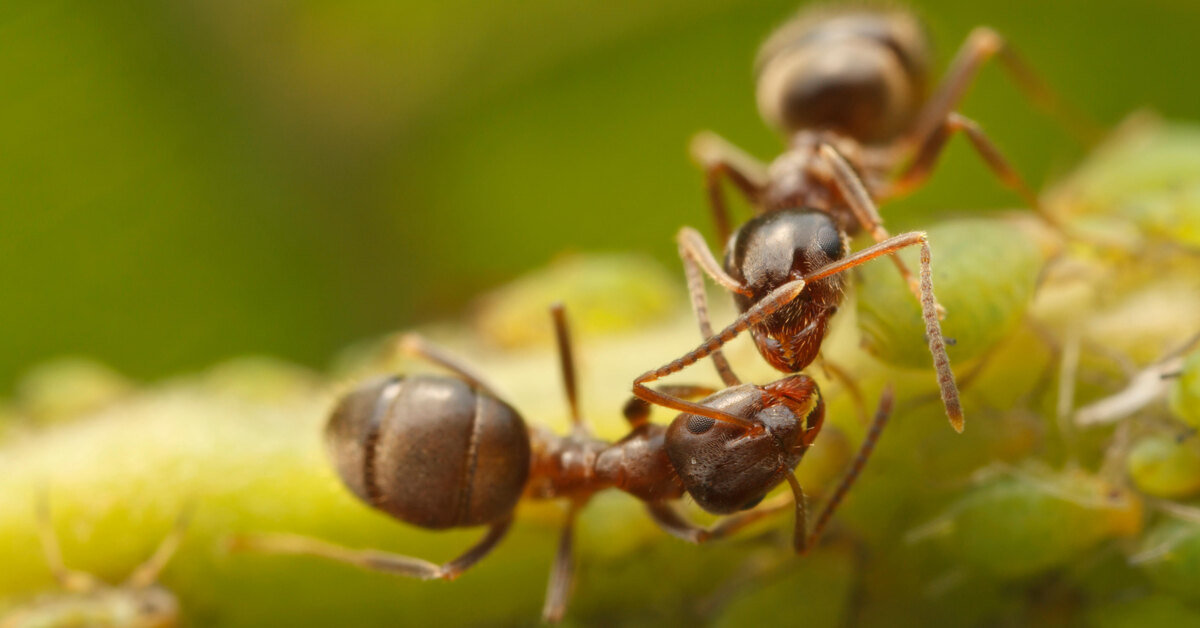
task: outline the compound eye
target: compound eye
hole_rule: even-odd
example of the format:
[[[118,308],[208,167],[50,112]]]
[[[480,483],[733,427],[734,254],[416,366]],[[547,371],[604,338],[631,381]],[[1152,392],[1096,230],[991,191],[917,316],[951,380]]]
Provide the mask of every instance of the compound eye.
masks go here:
[[[689,432],[696,435],[700,435],[709,431],[715,425],[715,420],[709,417],[698,415],[691,415],[688,420],[686,427]]]
[[[834,227],[826,225],[820,228],[815,237],[815,243],[830,260],[834,260],[841,259],[844,255],[843,245],[844,243],[839,232]]]
[[[749,510],[754,508],[762,502],[766,495],[762,495],[749,501],[741,507],[741,510]]]

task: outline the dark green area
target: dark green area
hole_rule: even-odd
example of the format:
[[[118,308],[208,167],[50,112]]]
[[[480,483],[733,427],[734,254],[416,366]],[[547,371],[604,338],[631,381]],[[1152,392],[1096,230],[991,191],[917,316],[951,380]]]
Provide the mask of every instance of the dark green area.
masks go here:
[[[155,378],[236,354],[264,352],[319,366],[351,339],[458,312],[479,292],[568,250],[646,250],[674,267],[672,234],[682,223],[708,227],[698,174],[685,157],[687,137],[708,127],[764,157],[779,145],[756,117],[749,68],[757,43],[793,10],[795,2],[594,2],[391,3],[89,2],[20,0],[0,5],[0,295],[0,393],[31,363],[59,354],[91,354],[139,377]],[[1189,65],[1200,56],[1200,5],[1184,0],[1148,2],[941,2],[919,2],[945,61],[973,26],[986,22],[1004,33],[1068,100],[1107,124],[1146,104],[1177,118],[1196,117],[1200,96]],[[962,110],[981,122],[1036,184],[1067,170],[1081,150],[1056,124],[1034,111],[995,67],[988,67]],[[923,224],[930,212],[1004,207],[1018,204],[958,141],[929,187],[885,212],[895,229]]]

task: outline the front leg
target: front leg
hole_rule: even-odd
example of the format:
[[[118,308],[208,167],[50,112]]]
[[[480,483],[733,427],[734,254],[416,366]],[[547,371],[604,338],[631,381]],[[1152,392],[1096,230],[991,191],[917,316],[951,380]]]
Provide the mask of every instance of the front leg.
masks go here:
[[[721,189],[721,178],[728,178],[742,193],[750,203],[757,206],[760,202],[763,191],[769,182],[765,165],[715,133],[704,131],[694,136],[690,145],[690,152],[693,158],[704,170],[706,187],[716,231],[720,242],[727,241],[732,231],[724,195]]]
[[[762,430],[762,425],[717,409],[690,402],[650,388],[646,384],[680,371],[712,354],[741,333],[762,322],[799,296],[807,284],[845,271],[879,257],[893,254],[909,246],[919,246],[921,271],[917,292],[925,325],[925,333],[937,375],[938,384],[950,423],[958,433],[963,430],[964,422],[962,408],[938,318],[938,305],[933,292],[930,248],[924,232],[911,232],[896,236],[829,264],[803,277],[779,286],[744,312],[731,324],[683,356],[637,377],[633,383],[633,394],[643,400],[680,411],[734,424],[748,430]]]
[[[862,180],[842,154],[830,144],[825,143],[821,145],[819,150],[821,157],[831,166],[834,180],[860,226],[866,232],[878,243],[888,240],[891,236],[883,225],[882,219]],[[902,259],[897,255],[891,255],[892,260],[912,293],[920,300],[920,284]],[[944,313],[939,306],[938,317],[944,317]]]
[[[794,501],[788,494],[782,494],[752,510],[724,517],[713,526],[707,527],[699,525],[692,521],[670,502],[648,502],[645,507],[657,525],[673,536],[689,543],[700,544],[729,536],[753,523],[788,509]]]
[[[731,324],[713,336],[705,340],[700,346],[668,364],[642,374],[633,381],[633,393],[636,397],[652,403],[680,411],[734,424],[748,430],[762,431],[762,425],[717,409],[691,402],[649,388],[646,384],[680,371],[717,351],[740,333],[762,322],[768,317],[795,299],[804,289],[807,282],[803,279],[796,279],[778,287],[743,313]]]
[[[229,538],[228,545],[231,550],[261,553],[315,556],[369,570],[411,577],[422,580],[438,579],[453,580],[484,557],[503,539],[512,522],[511,517],[491,525],[484,538],[458,557],[442,565],[438,565],[422,559],[369,549],[361,550],[336,545],[314,538],[287,534],[271,535],[239,535]]]
[[[702,338],[708,338],[714,335],[708,310],[707,299],[701,269],[717,283],[731,292],[747,294],[748,290],[723,270],[708,248],[699,232],[684,226],[677,236],[680,257],[684,265],[687,284],[694,312],[698,322]],[[727,387],[735,386],[741,383],[721,351],[717,350],[712,353],[712,361],[720,377]]]

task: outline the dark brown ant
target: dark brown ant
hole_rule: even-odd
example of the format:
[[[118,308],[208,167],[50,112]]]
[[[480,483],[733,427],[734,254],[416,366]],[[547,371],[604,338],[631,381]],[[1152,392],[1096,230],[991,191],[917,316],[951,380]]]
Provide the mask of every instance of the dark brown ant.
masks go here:
[[[767,167],[711,132],[694,139],[691,152],[703,168],[718,238],[726,243],[724,265],[718,262],[696,230],[684,227],[677,238],[693,303],[705,343],[684,357],[635,379],[634,394],[646,401],[732,423],[743,423],[732,416],[644,386],[710,355],[726,387],[739,382],[719,348],[748,328],[761,355],[780,372],[797,373],[817,358],[829,321],[841,302],[845,286],[840,272],[882,255],[889,255],[921,304],[942,397],[952,426],[961,432],[964,418],[938,321],[941,313],[932,290],[929,247],[925,233],[914,232],[892,237],[884,227],[874,199],[895,197],[913,190],[926,180],[951,134],[962,131],[998,177],[1037,210],[1041,208],[1035,195],[976,123],[952,111],[984,61],[996,55],[1024,89],[1052,108],[1060,106],[994,30],[979,27],[969,36],[940,88],[926,100],[930,51],[922,25],[906,11],[877,8],[825,8],[804,12],[777,30],[761,48],[756,65],[758,106],[764,118],[788,136],[790,147]],[[701,271],[733,294],[741,316],[717,336],[711,329]],[[720,184],[727,177],[753,205],[757,215],[732,234]],[[918,282],[895,252],[913,244],[921,247],[921,278]],[[870,234],[877,244],[849,256],[849,237],[862,230]],[[892,180],[889,174],[907,161],[907,166]]]
[[[798,552],[813,544],[861,470],[892,410],[892,391],[884,391],[872,427],[850,469],[830,497],[811,531],[807,530],[804,496],[793,471],[823,425],[825,407],[815,382],[801,373],[764,386],[742,385],[715,392],[704,387],[669,386],[670,393],[687,397],[708,396],[699,402],[759,427],[753,432],[693,414],[680,414],[668,427],[648,422],[650,405],[635,399],[624,410],[633,429],[615,444],[592,437],[578,407],[572,349],[562,305],[552,308],[572,429],[566,437],[526,426],[520,415],[465,365],[416,335],[404,336],[402,349],[448,369],[458,377],[422,375],[388,377],[370,382],[343,397],[335,406],[325,432],[333,462],[346,487],[367,504],[401,520],[429,529],[489,525],[485,537],[458,557],[442,565],[407,556],[335,546],[315,539],[288,535],[238,537],[234,548],[277,553],[315,555],[369,569],[424,579],[455,579],[490,552],[509,530],[518,499],[566,499],[569,508],[544,603],[543,618],[550,622],[562,619],[570,592],[573,572],[573,526],[578,512],[596,492],[615,487],[645,502],[652,519],[671,535],[695,544],[717,539],[794,504],[796,519],[793,541]],[[707,512],[732,515],[707,528],[691,522],[674,504],[687,493]],[[794,497],[784,494],[760,505],[765,495],[786,479]]]

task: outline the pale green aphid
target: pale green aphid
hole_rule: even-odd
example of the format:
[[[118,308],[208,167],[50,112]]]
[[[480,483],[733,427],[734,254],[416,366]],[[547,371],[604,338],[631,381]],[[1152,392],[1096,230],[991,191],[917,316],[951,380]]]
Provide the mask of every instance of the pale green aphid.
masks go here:
[[[1130,452],[1127,461],[1129,475],[1138,489],[1144,493],[1157,497],[1171,499],[1185,498],[1200,493],[1200,439],[1186,436],[1182,438],[1169,432],[1145,436],[1136,442]]]
[[[1018,467],[995,466],[963,497],[950,506],[944,515],[921,529],[918,538],[938,537],[955,560],[998,578],[1027,577],[1067,563],[1107,539],[1139,534],[1142,526],[1142,502],[1137,496],[1097,476],[1078,470],[1055,471],[1040,465],[1031,463]]]
[[[1193,124],[1163,122],[1151,114],[1143,113],[1131,117],[1070,176],[1045,195],[1048,206],[1061,218],[1079,229],[1107,235],[1120,234],[1138,248],[1151,242],[1194,247],[1200,244],[1200,128]]]
[[[44,595],[11,610],[0,619],[0,628],[169,628],[177,625],[179,618],[178,600],[172,592],[156,582],[178,547],[190,516],[190,510],[181,514],[176,524],[146,561],[135,568],[125,582],[115,586],[103,582],[90,574],[69,569],[63,562],[60,548],[52,526],[47,502],[42,497],[37,508],[39,534],[47,564],[62,590]]]
[[[1167,518],[1150,530],[1143,541],[1141,550],[1131,558],[1131,562],[1141,567],[1159,590],[1193,600],[1200,600],[1200,522],[1176,517]]]
[[[956,366],[981,356],[1001,340],[1009,336],[1020,322],[1034,294],[1039,274],[1051,252],[1027,232],[1028,223],[1005,217],[964,219],[944,222],[929,228],[928,233],[934,256],[933,282],[939,302],[948,314],[942,322],[943,335],[956,341],[946,351]],[[859,268],[864,279],[856,284],[858,292],[857,311],[864,346],[883,361],[899,366],[927,369],[929,360],[920,308],[905,285],[887,264],[868,264]],[[916,250],[899,252],[906,262],[916,265]]]

